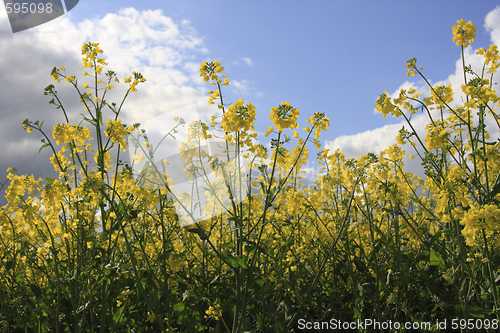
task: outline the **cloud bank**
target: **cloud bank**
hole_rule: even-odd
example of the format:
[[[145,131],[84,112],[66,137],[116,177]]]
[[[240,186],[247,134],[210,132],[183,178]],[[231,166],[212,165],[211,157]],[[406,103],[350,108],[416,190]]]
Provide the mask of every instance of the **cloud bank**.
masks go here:
[[[195,105],[202,117],[207,117],[218,110],[207,106],[206,86],[199,74],[200,59],[209,51],[188,20],[177,22],[163,14],[161,10],[151,10],[139,11],[130,7],[100,18],[87,19],[79,23],[73,23],[69,14],[29,31],[12,34],[5,33],[9,30],[7,15],[0,17],[0,71],[5,74],[0,77],[0,139],[3,144],[3,155],[0,161],[0,178],[5,180],[6,168],[15,167],[20,174],[32,174],[36,177],[57,177],[48,159],[53,154],[47,147],[39,154],[41,134],[33,131],[30,135],[23,130],[22,123],[24,119],[45,121],[43,129],[51,140],[52,125],[65,122],[62,112],[47,102],[52,98],[43,95],[43,88],[53,83],[69,116],[70,122],[74,124],[81,121],[81,114],[86,112],[75,89],[63,80],[58,85],[50,76],[52,68],[65,66],[67,75],[71,74],[77,77],[80,88],[85,83],[92,85],[91,78],[82,76],[81,48],[84,42],[99,42],[109,66],[104,67],[103,75],[107,70],[114,70],[122,83],[109,92],[107,100],[119,104],[129,84],[123,84],[123,78],[131,75],[133,70],[142,73],[147,80],[147,85],[138,85],[138,92],[129,94],[121,115],[123,122],[129,125],[146,121],[160,114],[189,105]]]

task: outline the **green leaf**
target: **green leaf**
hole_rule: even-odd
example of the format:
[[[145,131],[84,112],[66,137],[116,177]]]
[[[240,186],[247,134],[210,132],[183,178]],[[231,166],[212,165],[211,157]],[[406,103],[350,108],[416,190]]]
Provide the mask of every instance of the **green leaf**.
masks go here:
[[[83,118],[84,120],[88,122],[94,126],[98,125],[97,124],[95,120],[91,119],[90,119],[86,117],[82,114],[80,114]]]
[[[40,303],[39,305],[42,310],[48,315],[46,316],[52,316],[53,314],[53,313],[49,307],[44,303]]]
[[[261,189],[263,194],[265,195],[267,194],[267,190],[263,182],[260,182]]]
[[[441,255],[433,249],[431,249],[430,257],[429,260],[431,265],[435,266],[444,267],[445,263],[445,262]]]
[[[259,278],[261,279],[256,279],[254,282],[260,286],[261,288],[265,282],[265,279],[263,278]]]
[[[270,197],[273,198],[275,193],[277,189],[277,187],[275,186],[271,188],[270,193]]]
[[[262,314],[257,314],[257,319],[256,324],[259,329],[263,331],[264,329],[264,320],[265,316]]]
[[[236,257],[235,259],[236,261],[239,265],[240,266],[246,269],[247,268],[248,268],[247,264],[245,259],[243,258]]]
[[[176,303],[173,308],[175,308],[173,309],[177,312],[183,312],[185,308],[185,307],[183,303]]]
[[[198,234],[201,240],[208,240],[211,234],[210,232],[205,230],[198,227],[196,228],[187,229],[189,232]]]
[[[233,268],[238,268],[238,266],[239,266],[237,261],[236,261],[234,257],[230,256],[226,256],[225,258],[228,262]]]
[[[113,315],[113,319],[114,325],[111,326],[114,326],[120,322],[122,318],[122,314],[125,308],[125,306],[121,306],[117,312]]]
[[[144,176],[146,175],[150,165],[149,161],[147,162],[146,162],[142,169],[141,168],[140,174],[142,177],[146,177]]]
[[[121,214],[124,214],[125,212],[125,210],[122,202],[120,202],[116,207],[116,203],[115,205],[116,209],[115,207],[116,211],[117,211]]]
[[[202,189],[210,193],[210,195],[215,197],[216,196],[216,192],[211,188],[203,187]]]
[[[40,148],[38,153],[40,153],[42,149],[48,146],[51,146],[49,144],[45,144],[40,147],[42,148]]]
[[[5,268],[6,270],[10,270],[13,269],[14,265],[14,262],[10,257],[5,264]]]
[[[138,144],[136,140],[136,139],[131,136],[130,138],[131,142],[136,149],[140,146]]]
[[[230,256],[226,256],[225,259],[230,263],[233,268],[236,268],[241,267],[246,269],[248,266],[245,259],[243,258]]]

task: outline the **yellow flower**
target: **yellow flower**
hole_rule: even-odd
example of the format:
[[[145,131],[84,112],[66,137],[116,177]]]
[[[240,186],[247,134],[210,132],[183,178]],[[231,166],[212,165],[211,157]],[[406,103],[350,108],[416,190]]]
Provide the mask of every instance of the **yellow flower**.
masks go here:
[[[409,60],[408,60],[406,65],[408,70],[407,75],[408,76],[414,76],[417,72],[415,71],[417,58],[413,58]]]
[[[274,131],[272,130],[274,130],[272,126],[269,126],[265,134],[265,137],[270,136],[268,135]]]
[[[121,123],[121,118],[114,121],[108,120],[106,124],[107,128],[105,131],[105,135],[111,138],[112,142],[119,143],[120,147],[125,151],[126,149],[126,145],[125,136],[129,134],[133,130],[132,126],[127,128]]]
[[[273,122],[274,126],[281,132],[285,129],[290,128],[298,128],[297,120],[300,114],[298,109],[292,107],[288,101],[281,103],[278,108],[274,107],[271,110],[270,118]]]
[[[214,61],[216,62],[212,62],[208,63],[204,61],[200,67],[200,76],[202,76],[205,82],[209,82],[209,80],[213,80],[219,83],[219,81],[217,73],[221,73],[224,69],[224,67],[221,67],[219,61]]]
[[[89,88],[89,84],[87,83],[83,85],[83,89],[85,89]]]
[[[55,73],[51,74],[51,76],[53,79],[54,80],[58,82],[56,83],[60,83],[60,80],[58,75],[57,72],[53,72]]]
[[[132,156],[135,163],[136,164],[137,164],[144,160],[145,158],[142,152],[140,155],[133,154],[133,156]]]
[[[440,86],[437,86],[432,89],[431,90],[431,95],[434,102],[433,104],[434,104],[438,105],[443,107],[444,103],[449,103],[453,101],[453,90],[451,84],[446,87],[443,85]]]
[[[82,55],[85,55],[85,57],[82,57],[83,65],[82,67],[94,68],[97,74],[101,74],[102,66],[98,65],[94,65],[97,63],[107,65],[104,59],[97,57],[98,54],[104,52],[98,47],[99,43],[93,43],[89,42],[88,44],[84,43],[82,47]]]
[[[480,48],[476,53],[476,54],[483,55],[485,59],[484,63],[487,67],[491,61],[491,66],[487,73],[495,73],[500,64],[499,65],[500,58],[498,49],[496,45],[490,44],[489,48],[490,49],[486,50],[484,48]]]
[[[244,105],[244,100],[239,98],[234,104],[229,107],[227,112],[223,115],[222,120],[222,127],[225,132],[242,132],[240,137],[245,136],[248,130],[252,130],[254,129],[253,125],[255,121],[256,111],[255,106],[251,103]]]
[[[214,318],[215,320],[219,320],[222,315],[222,310],[219,304],[218,303],[214,303],[214,306],[209,306],[208,310],[205,311],[206,315],[205,317],[207,318],[210,317]]]
[[[389,113],[398,117],[402,115],[401,111],[399,109],[396,105],[392,103],[391,99],[387,94],[387,90],[385,90],[385,92],[380,96],[375,105],[377,110],[377,111],[382,112],[383,117],[386,118],[388,113]]]
[[[72,82],[75,78],[71,75],[69,75],[69,76],[65,78],[65,80],[68,84]]]
[[[457,21],[457,25],[453,25],[453,41],[455,41],[457,46],[462,46],[466,47],[470,45],[474,41],[476,28],[471,21],[465,23],[463,19]]]

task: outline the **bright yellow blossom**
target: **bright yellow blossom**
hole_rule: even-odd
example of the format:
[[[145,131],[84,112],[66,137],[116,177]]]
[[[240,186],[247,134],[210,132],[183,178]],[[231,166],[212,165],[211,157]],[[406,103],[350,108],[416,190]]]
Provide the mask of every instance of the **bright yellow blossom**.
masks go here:
[[[468,47],[474,40],[476,28],[471,21],[465,23],[463,19],[457,21],[457,25],[453,26],[453,42],[454,40],[458,46]]]

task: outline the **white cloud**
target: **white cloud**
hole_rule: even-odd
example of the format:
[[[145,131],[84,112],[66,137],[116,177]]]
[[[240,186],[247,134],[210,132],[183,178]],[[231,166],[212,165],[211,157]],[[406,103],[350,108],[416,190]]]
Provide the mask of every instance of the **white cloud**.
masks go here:
[[[332,152],[338,149],[345,154],[346,158],[354,158],[366,153],[371,152],[378,154],[380,151],[385,149],[395,142],[395,138],[403,124],[397,124],[393,125],[387,125],[383,127],[367,131],[353,135],[341,136],[332,141],[327,141],[324,146],[332,151]]]
[[[498,45],[500,44],[500,5],[495,8],[495,9],[488,13],[485,19],[485,23],[484,26],[487,31],[490,32],[491,36],[491,40],[493,44]]]
[[[233,80],[230,80],[229,86],[235,90],[240,93],[249,93],[248,81],[243,79],[243,80],[240,81],[232,79]]]
[[[251,66],[253,66],[253,62],[250,58],[246,57],[242,57],[240,58],[246,65]],[[235,60],[230,63],[234,65],[238,65],[241,63],[237,60]]]
[[[36,177],[53,176],[53,169],[48,162],[49,150],[42,151],[41,155],[37,154],[42,136],[35,131],[29,135],[22,130],[22,121],[27,118],[31,120],[45,120],[43,129],[50,136],[52,125],[65,121],[61,111],[48,104],[49,98],[43,95],[43,88],[50,84],[54,84],[72,123],[78,123],[81,119],[80,113],[85,112],[74,89],[63,80],[58,86],[49,76],[53,67],[65,66],[67,74],[76,75],[80,87],[91,79],[82,75],[81,47],[84,42],[99,42],[104,52],[103,56],[109,64],[103,71],[114,70],[122,82],[107,94],[109,102],[120,103],[128,84],[123,83],[123,78],[131,75],[133,70],[142,73],[148,82],[137,85],[138,92],[129,94],[121,115],[125,123],[144,122],[162,113],[195,103],[204,118],[215,110],[207,106],[206,87],[199,75],[199,65],[196,57],[208,51],[188,20],[178,23],[163,14],[161,10],[139,11],[130,7],[98,18],[87,19],[79,23],[72,22],[71,15],[66,15],[28,31],[14,34],[5,32],[9,27],[7,15],[0,15],[0,26],[2,33],[0,40],[0,71],[5,74],[0,77],[0,102],[1,107],[0,138],[4,148],[0,166],[0,177],[4,178],[7,167],[17,167],[22,175],[34,172]]]
[[[248,58],[242,57],[244,58],[240,58],[249,66],[253,66],[253,63],[251,59],[249,58]]]

